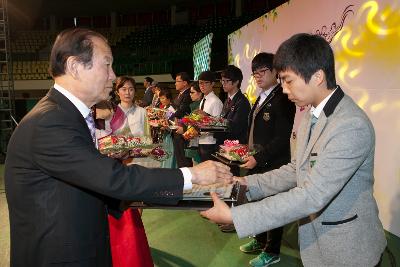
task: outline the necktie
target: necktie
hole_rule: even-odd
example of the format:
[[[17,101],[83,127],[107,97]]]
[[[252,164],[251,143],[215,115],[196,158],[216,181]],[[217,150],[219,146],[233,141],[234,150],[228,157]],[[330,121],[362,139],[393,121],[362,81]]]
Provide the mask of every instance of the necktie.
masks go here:
[[[228,97],[226,105],[226,113],[228,113],[230,108],[231,108],[232,102],[231,98],[229,97]]]
[[[318,120],[318,118],[313,114],[311,114],[311,119],[310,128],[308,141],[310,139],[313,129],[315,125]]]
[[[224,103],[223,108],[221,113],[221,117],[226,118],[229,112],[231,107],[230,108],[232,100],[228,97]]]
[[[94,121],[92,112],[91,112],[86,116],[85,120],[89,129],[89,130],[91,134],[92,139],[94,143],[95,144],[96,144],[95,127],[95,123]]]
[[[257,105],[257,106],[253,113],[250,129],[249,136],[249,140],[248,145],[250,149],[253,149],[254,141],[253,137],[254,131],[254,129],[255,119],[257,115],[260,110],[261,105]]]
[[[261,106],[266,98],[266,95],[264,91],[261,92],[259,98],[260,96],[260,99],[257,105],[257,107]]]
[[[204,110],[204,107],[206,99],[204,98],[203,98],[200,109],[203,110]]]
[[[311,120],[310,131],[312,131],[315,125],[318,120],[318,118],[314,115],[312,114]]]

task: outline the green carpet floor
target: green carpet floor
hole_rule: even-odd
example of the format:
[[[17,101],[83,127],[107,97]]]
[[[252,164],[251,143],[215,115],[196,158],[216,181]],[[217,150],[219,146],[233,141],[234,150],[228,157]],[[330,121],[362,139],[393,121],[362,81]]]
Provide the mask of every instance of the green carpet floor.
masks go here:
[[[145,210],[143,214],[143,220],[151,249],[155,266],[184,266],[188,267],[195,266],[247,266],[250,259],[254,258],[257,254],[245,254],[239,251],[239,246],[251,240],[247,238],[239,240],[236,233],[222,233],[216,225],[200,217],[199,213],[194,211]],[[293,224],[285,228],[284,242],[281,253],[281,262],[274,266],[302,266],[300,261],[297,244],[297,227]]]
[[[157,210],[146,209],[143,213],[143,220],[151,250],[155,266],[162,267],[205,267],[209,266],[222,267],[248,266],[248,261],[257,255],[255,254],[245,254],[239,251],[239,246],[250,240],[248,239],[238,239],[236,233],[224,233],[220,232],[217,226],[204,219],[196,211]],[[9,267],[9,227],[7,206],[4,189],[3,169],[3,165],[0,165],[0,267]],[[281,252],[281,261],[273,266],[277,267],[282,266],[288,267],[295,266],[302,266],[299,256],[297,241],[297,225],[294,223],[285,227]],[[385,251],[383,261],[382,267],[400,266],[400,238],[386,232],[389,251]]]
[[[228,266],[249,266],[248,261],[257,255],[255,254],[245,254],[239,251],[239,246],[250,240],[248,239],[238,239],[236,233],[224,233],[220,232],[217,226],[200,217],[199,212],[189,211],[151,210],[144,210],[143,219],[149,243],[151,247],[154,262],[156,266],[163,267],[173,267],[211,266],[215,267]],[[279,267],[302,266],[298,250],[297,239],[297,224],[294,223],[289,225],[285,226],[283,241],[281,248],[281,261],[273,266]],[[388,243],[388,251],[385,251],[383,260],[382,267],[400,266],[400,239],[394,235],[386,232]]]

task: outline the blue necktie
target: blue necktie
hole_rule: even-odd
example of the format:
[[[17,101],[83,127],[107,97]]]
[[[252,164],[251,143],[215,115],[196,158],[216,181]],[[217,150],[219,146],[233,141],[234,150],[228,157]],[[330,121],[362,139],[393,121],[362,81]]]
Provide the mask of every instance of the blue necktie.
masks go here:
[[[315,125],[318,120],[318,118],[313,114],[312,113],[311,119],[310,132],[312,131]]]
[[[96,143],[96,138],[95,131],[96,133],[95,127],[95,123],[94,121],[92,112],[91,112],[86,116],[85,120],[89,129],[89,130],[91,134],[92,139],[94,143],[95,145]]]
[[[308,142],[310,138],[314,127],[316,123],[318,120],[318,118],[313,114],[311,114],[311,121],[309,135]]]

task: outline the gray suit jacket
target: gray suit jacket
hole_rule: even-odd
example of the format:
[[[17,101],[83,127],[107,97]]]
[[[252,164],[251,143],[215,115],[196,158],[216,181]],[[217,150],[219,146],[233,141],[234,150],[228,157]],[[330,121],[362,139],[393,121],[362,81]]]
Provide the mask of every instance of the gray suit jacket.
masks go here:
[[[232,208],[233,221],[239,237],[254,235],[299,220],[299,242],[302,261],[305,266],[373,266],[377,264],[386,245],[386,241],[382,225],[378,217],[378,209],[373,194],[374,178],[373,174],[375,141],[374,128],[366,115],[339,87],[326,104],[317,122],[309,140],[310,116],[304,117],[298,131],[296,158],[290,163],[270,172],[247,176],[250,200],[263,200]]]

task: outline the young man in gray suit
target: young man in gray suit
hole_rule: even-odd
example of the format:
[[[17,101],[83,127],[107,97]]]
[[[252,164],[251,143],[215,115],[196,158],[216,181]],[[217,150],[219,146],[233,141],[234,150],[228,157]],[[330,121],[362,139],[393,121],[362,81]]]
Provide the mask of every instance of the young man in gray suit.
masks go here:
[[[299,226],[299,243],[302,262],[306,266],[379,266],[386,243],[383,228],[378,216],[378,207],[373,196],[375,135],[372,124],[367,116],[349,96],[345,95],[341,88],[336,85],[333,52],[329,44],[320,36],[298,33],[280,45],[274,60],[274,66],[278,72],[284,92],[298,106],[312,105],[311,114],[303,118],[298,131],[296,158],[290,163],[278,169],[261,174],[257,174],[237,179],[248,188],[247,197],[251,200],[261,200],[257,202],[230,208],[213,194],[214,207],[201,214],[218,223],[229,223],[233,222],[239,237],[254,235],[286,224],[298,220]]]

